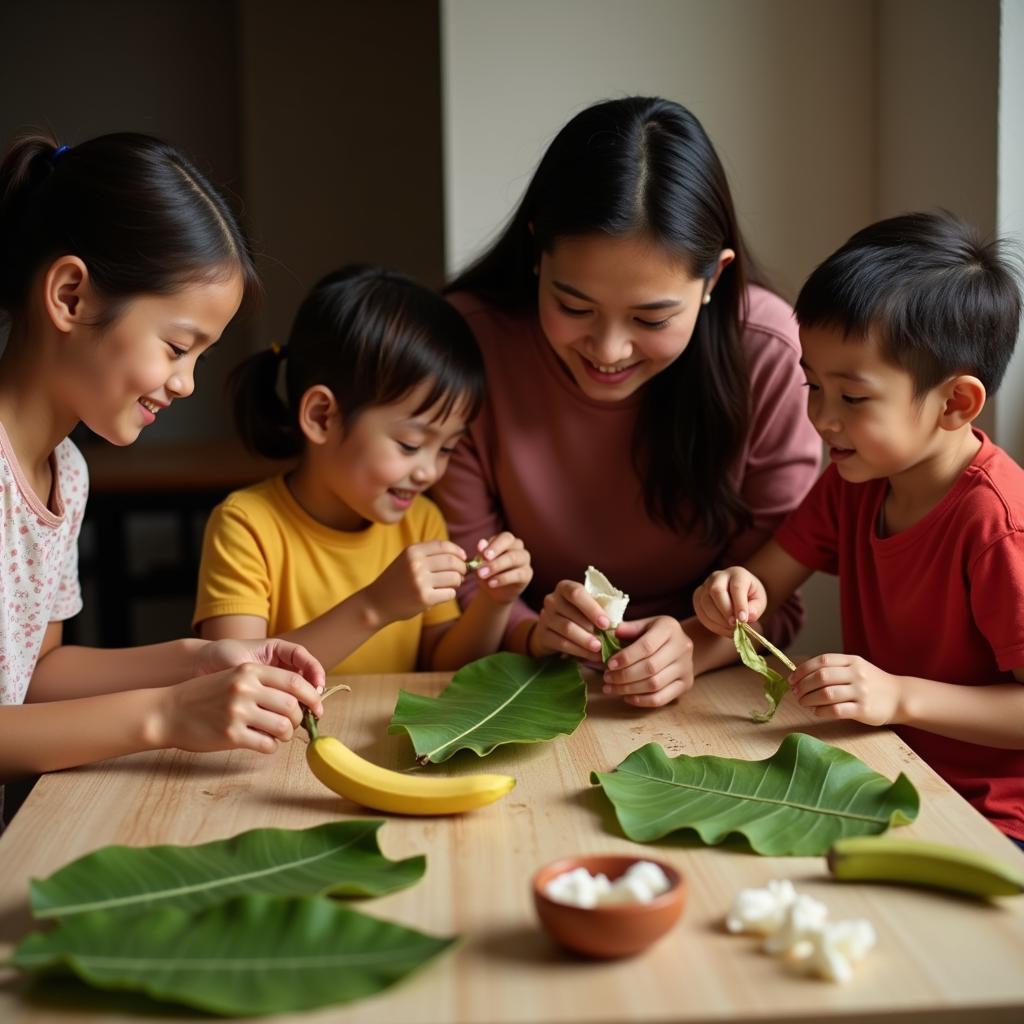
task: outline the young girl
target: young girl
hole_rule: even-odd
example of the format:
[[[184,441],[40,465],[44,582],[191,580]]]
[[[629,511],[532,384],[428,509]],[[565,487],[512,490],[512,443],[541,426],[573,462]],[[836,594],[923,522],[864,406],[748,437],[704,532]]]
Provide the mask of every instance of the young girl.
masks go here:
[[[294,470],[229,496],[212,514],[206,530],[195,619],[204,638],[279,636],[302,644],[325,665],[350,674],[453,668],[497,650],[513,603],[532,578],[529,555],[521,541],[506,531],[478,541],[480,589],[461,617],[454,597],[468,570],[466,550],[450,542],[443,518],[424,492],[443,475],[451,455],[482,402],[484,380],[481,356],[464,321],[446,301],[401,275],[370,267],[349,267],[323,278],[300,307],[286,347],[258,352],[235,370],[236,420],[248,447],[269,457],[298,457]],[[284,368],[286,401],[275,391],[280,363]]]
[[[726,642],[701,627],[691,614],[691,592],[715,565],[729,565],[756,550],[812,485],[821,446],[803,411],[797,328],[784,300],[754,283],[721,162],[698,120],[679,104],[660,98],[632,97],[596,104],[575,116],[551,143],[506,229],[489,250],[450,285],[451,302],[465,315],[486,357],[489,402],[436,494],[456,542],[508,528],[523,538],[533,555],[537,578],[512,616],[506,645],[538,655],[554,651],[592,660],[601,647],[593,633],[609,621],[581,584],[587,564],[594,564],[631,597],[630,611],[639,617],[617,628],[624,649],[608,661],[606,690],[640,706],[661,705],[685,691],[725,651]],[[770,628],[778,641],[793,636],[801,617],[795,599],[779,609]],[[461,596],[469,600],[475,581],[469,580]]]
[[[257,280],[245,242],[225,202],[178,151],[150,137],[120,133],[97,138],[70,149],[42,135],[26,135],[15,142],[0,166],[0,304],[10,329],[0,365],[0,652],[0,779],[48,771],[135,751],[173,746],[199,751],[245,747],[269,753],[300,724],[300,700],[317,712],[323,671],[305,651],[291,643],[211,644],[191,639],[137,649],[103,650],[61,646],[62,622],[81,609],[76,546],[87,494],[87,467],[67,434],[80,422],[115,445],[128,445],[173,401],[191,394],[196,359],[215,342]]]

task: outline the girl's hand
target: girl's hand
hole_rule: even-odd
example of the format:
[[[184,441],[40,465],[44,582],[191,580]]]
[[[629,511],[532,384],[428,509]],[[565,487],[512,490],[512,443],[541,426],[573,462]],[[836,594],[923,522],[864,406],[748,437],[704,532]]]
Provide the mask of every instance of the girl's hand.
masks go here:
[[[192,676],[196,677],[210,674],[249,663],[288,669],[301,675],[319,691],[323,689],[325,682],[325,671],[319,662],[302,646],[280,638],[262,638],[246,640],[226,639],[208,642],[198,651]]]
[[[522,594],[531,581],[533,574],[529,552],[525,548],[523,541],[506,531],[488,540],[482,538],[477,545],[477,550],[484,564],[476,570],[480,583],[479,591],[498,604],[509,604]]]
[[[901,692],[899,678],[883,671],[859,656],[833,653],[816,656],[802,663],[789,677],[789,683],[798,702],[820,719],[852,719],[869,725],[880,726],[895,723],[899,709]]]
[[[579,581],[561,580],[553,592],[545,597],[539,618],[529,637],[529,655],[538,656],[553,653],[559,653],[590,661],[600,656],[601,645],[593,629],[607,629],[610,624],[607,614]]]
[[[731,637],[737,621],[756,622],[765,611],[767,604],[766,591],[759,579],[741,566],[734,566],[724,570],[713,572],[701,586],[695,591],[693,601],[695,613],[702,625],[714,634]]]
[[[279,742],[289,741],[301,723],[303,704],[319,717],[324,711],[317,689],[300,674],[281,668],[248,662],[235,667],[177,684],[162,691],[155,722],[150,723],[149,737],[155,747],[174,747],[193,752],[207,752],[240,748],[273,754]]]
[[[693,643],[683,630],[679,621],[669,616],[658,616],[622,623],[614,632],[624,648],[609,659],[604,676],[603,692],[623,697],[626,702],[639,707],[659,707],[688,691],[694,683],[693,660]]]
[[[454,599],[466,572],[466,552],[450,541],[435,540],[412,545],[404,550],[365,591],[369,603],[383,625],[415,616],[429,607]]]

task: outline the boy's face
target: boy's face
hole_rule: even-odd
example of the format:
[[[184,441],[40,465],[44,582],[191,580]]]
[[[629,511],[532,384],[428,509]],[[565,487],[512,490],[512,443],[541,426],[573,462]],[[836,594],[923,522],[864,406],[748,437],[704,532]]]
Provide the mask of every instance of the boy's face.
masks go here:
[[[801,363],[807,378],[809,417],[829,449],[830,460],[836,464],[839,474],[850,483],[903,474],[931,456],[940,442],[939,420],[946,402],[937,388],[915,399],[913,379],[909,373],[884,358],[874,337],[848,337],[831,327],[800,328],[802,355]]]

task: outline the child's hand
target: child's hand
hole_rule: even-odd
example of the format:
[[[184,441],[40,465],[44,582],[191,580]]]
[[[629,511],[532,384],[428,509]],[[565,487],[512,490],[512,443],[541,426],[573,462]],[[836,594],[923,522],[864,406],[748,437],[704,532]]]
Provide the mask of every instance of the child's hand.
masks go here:
[[[639,707],[657,707],[666,704],[691,688],[694,682],[693,663],[693,643],[683,630],[679,621],[669,616],[658,616],[622,623],[614,632],[624,648],[609,659],[603,679],[603,692],[623,697],[626,702]]]
[[[239,748],[272,754],[279,743],[289,741],[301,723],[303,705],[308,706],[315,716],[322,715],[323,707],[317,689],[302,676],[286,669],[249,662],[220,672],[203,676],[169,687],[162,691],[155,722],[150,723],[150,738],[156,747],[174,747],[195,752],[206,752]]]
[[[833,653],[816,656],[802,663],[789,677],[789,683],[798,702],[820,719],[852,719],[869,725],[880,726],[894,723],[900,703],[899,678],[883,671],[859,656]]]
[[[695,612],[702,625],[714,634],[731,637],[737,621],[756,622],[764,612],[767,605],[766,591],[759,579],[741,566],[734,566],[724,570],[713,572],[694,593],[693,603]]]
[[[476,546],[483,564],[476,570],[480,583],[479,591],[498,604],[509,604],[522,594],[531,581],[533,574],[529,552],[525,548],[523,541],[506,531],[488,540],[482,538]]]
[[[466,572],[466,552],[452,542],[436,540],[413,545],[405,549],[366,590],[367,599],[383,625],[395,621],[407,619],[419,614],[429,607],[454,599]]]
[[[301,675],[319,691],[323,689],[325,681],[325,672],[320,663],[302,646],[280,638],[262,638],[245,640],[229,639],[207,642],[196,655],[193,677],[206,675],[248,663],[277,667],[291,670]]]

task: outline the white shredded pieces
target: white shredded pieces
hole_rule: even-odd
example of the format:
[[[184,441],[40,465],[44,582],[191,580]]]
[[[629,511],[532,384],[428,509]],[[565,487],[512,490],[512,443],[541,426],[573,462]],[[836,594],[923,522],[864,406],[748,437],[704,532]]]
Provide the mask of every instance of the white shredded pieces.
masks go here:
[[[664,871],[655,863],[639,861],[630,866],[622,876],[611,882],[603,872],[592,876],[585,868],[581,867],[557,876],[548,882],[544,889],[545,895],[557,902],[584,908],[627,903],[647,903],[670,888],[670,882]]]
[[[869,921],[861,919],[829,922],[826,905],[807,895],[799,894],[788,880],[772,880],[764,889],[749,889],[738,892],[725,921],[729,932],[766,936],[762,947],[766,952],[795,962],[807,973],[840,983],[850,981],[853,965],[863,959],[875,943],[875,932]]]

